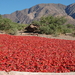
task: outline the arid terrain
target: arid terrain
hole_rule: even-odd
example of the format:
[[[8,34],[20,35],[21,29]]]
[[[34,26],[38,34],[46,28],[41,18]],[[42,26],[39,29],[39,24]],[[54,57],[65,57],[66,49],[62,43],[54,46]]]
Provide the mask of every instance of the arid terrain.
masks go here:
[[[69,34],[65,34],[67,35],[63,34],[59,35],[60,36],[48,35],[44,34],[32,33],[19,33],[21,32],[17,33],[17,36],[35,36],[42,37],[51,38],[60,39],[71,40],[75,40],[75,37],[74,37]]]

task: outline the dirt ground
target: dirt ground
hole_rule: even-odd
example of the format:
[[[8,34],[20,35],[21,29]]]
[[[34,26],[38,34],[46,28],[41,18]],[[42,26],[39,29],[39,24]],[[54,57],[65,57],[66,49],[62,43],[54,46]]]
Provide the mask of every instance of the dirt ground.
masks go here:
[[[49,38],[61,39],[70,40],[75,40],[75,37],[72,36],[68,34],[66,35],[62,34],[58,36],[54,37],[56,36],[50,35],[43,34],[33,33],[19,33],[21,32],[17,33],[17,36],[36,36]]]
[[[8,72],[2,71],[0,71],[0,75],[75,75],[75,72],[63,73],[48,73],[36,72],[25,72],[13,71]]]
[[[75,37],[74,37],[69,34],[66,35],[62,34],[58,36],[54,37],[56,36],[43,34],[33,33],[29,33],[25,32],[25,33],[18,31],[16,35],[17,36],[35,36],[42,37],[51,38],[60,39],[71,40],[75,40]],[[0,34],[6,34],[4,32],[0,32]]]

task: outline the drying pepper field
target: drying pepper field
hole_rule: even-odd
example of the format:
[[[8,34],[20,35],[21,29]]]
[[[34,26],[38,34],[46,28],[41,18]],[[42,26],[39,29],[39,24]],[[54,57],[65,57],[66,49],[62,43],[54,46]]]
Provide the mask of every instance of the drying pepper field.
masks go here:
[[[0,71],[13,71],[28,72],[51,72],[51,73],[53,72],[58,73],[63,72],[61,73],[66,72],[75,72],[75,40],[66,40],[46,38],[42,37],[32,36],[15,36],[4,34],[0,34]]]

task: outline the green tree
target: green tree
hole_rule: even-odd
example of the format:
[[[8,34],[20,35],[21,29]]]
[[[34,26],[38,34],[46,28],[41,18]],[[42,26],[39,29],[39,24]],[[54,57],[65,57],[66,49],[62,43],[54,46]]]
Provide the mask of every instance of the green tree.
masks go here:
[[[40,33],[45,33],[45,34],[61,34],[62,33],[72,32],[72,28],[73,28],[72,25],[67,24],[67,25],[64,24],[66,23],[67,19],[65,19],[65,17],[53,17],[53,16],[44,16],[44,17],[41,17],[39,21],[35,21],[35,24],[41,26],[39,27]],[[69,28],[69,27],[71,27]],[[32,22],[33,23],[33,22]],[[71,28],[71,29],[70,29]]]
[[[2,18],[1,14],[0,17],[0,30],[2,30],[9,34],[13,34],[11,35],[16,34],[17,31],[19,30],[23,30],[23,28],[27,25],[23,24],[20,24],[13,22],[9,19],[5,18]]]

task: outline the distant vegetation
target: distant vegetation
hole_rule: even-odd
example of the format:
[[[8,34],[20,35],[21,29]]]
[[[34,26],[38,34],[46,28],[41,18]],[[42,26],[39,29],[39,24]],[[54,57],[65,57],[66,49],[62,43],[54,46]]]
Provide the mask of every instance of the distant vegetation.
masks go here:
[[[51,34],[55,36],[58,36],[60,34],[73,33],[75,32],[75,26],[70,24],[66,24],[67,19],[66,19],[63,17],[59,17],[47,16],[43,16],[45,17],[41,17],[39,21],[33,21],[31,24],[39,25],[38,32],[38,33],[45,34]],[[5,18],[2,18],[1,14],[0,17],[0,30],[4,31],[6,33],[14,35],[18,32],[17,31],[23,30],[27,25],[28,27],[28,24],[21,24],[13,22],[9,19]]]
[[[66,24],[67,21],[68,20],[63,17],[58,17],[48,16],[46,17],[40,17],[42,18],[38,21],[33,21],[32,24],[35,24],[41,26],[39,27],[40,33],[45,34],[52,34],[56,36],[60,34],[73,33],[75,29],[75,26],[71,24]]]
[[[2,18],[1,14],[0,16],[0,30],[4,31],[5,33],[14,35],[18,32],[17,31],[23,30],[26,25],[27,24],[20,24],[13,22],[9,19],[5,18]]]

